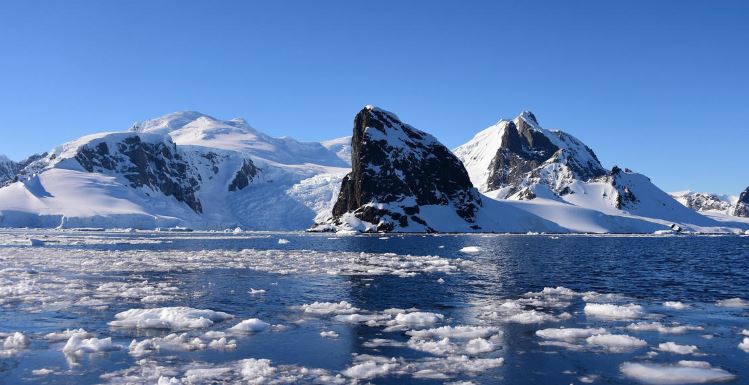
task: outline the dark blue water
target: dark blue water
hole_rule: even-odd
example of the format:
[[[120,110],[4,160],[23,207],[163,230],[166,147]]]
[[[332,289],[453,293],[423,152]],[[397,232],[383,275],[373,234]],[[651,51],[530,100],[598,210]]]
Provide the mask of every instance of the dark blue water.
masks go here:
[[[89,291],[106,282],[163,282],[179,288],[176,298],[148,305],[135,298],[106,299],[106,309],[75,306],[51,309],[18,295],[0,307],[0,333],[22,332],[30,338],[30,345],[0,360],[0,383],[92,384],[97,383],[156,383],[137,361],[146,359],[182,383],[217,383],[238,381],[236,372],[208,379],[187,376],[186,367],[197,364],[212,368],[228,367],[245,358],[266,358],[278,369],[261,384],[281,380],[282,366],[320,368],[348,383],[356,380],[341,373],[357,363],[367,361],[356,355],[395,358],[399,363],[387,373],[362,380],[378,384],[435,384],[469,380],[474,383],[557,384],[592,382],[611,384],[640,383],[620,370],[623,363],[674,364],[680,360],[704,361],[735,376],[734,383],[749,383],[749,354],[738,348],[742,329],[749,329],[749,308],[716,306],[716,301],[732,298],[749,299],[749,238],[743,237],[438,236],[353,236],[331,239],[325,234],[264,234],[248,239],[222,234],[104,233],[75,235],[122,240],[120,244],[69,245],[53,242],[57,234],[50,232],[43,250],[46,260],[33,256],[39,248],[0,245],[0,262],[10,267],[23,267],[80,281]],[[227,256],[245,249],[302,251],[349,255],[355,264],[359,253],[438,256],[451,260],[460,258],[471,261],[453,273],[421,271],[412,276],[378,275],[283,274],[272,269],[232,268],[187,268],[179,264],[152,271],[137,270],[137,256],[121,268],[95,269],[60,267],[45,255],[65,260],[84,249],[104,264],[112,263],[108,252],[173,253],[189,251],[199,256],[207,250],[225,250]],[[350,324],[334,320],[332,315],[306,315],[297,306],[314,302],[346,302],[370,315],[390,308],[415,309],[445,316],[431,327],[469,325],[501,328],[502,336],[494,349],[468,358],[504,358],[503,365],[482,370],[446,370],[447,378],[419,378],[408,365],[433,358],[446,361],[462,354],[433,354],[403,346],[368,347],[367,341],[385,339],[406,344],[410,337],[407,332],[421,327],[390,331],[383,325]],[[130,341],[168,335],[170,330],[112,328],[106,324],[118,313],[131,308],[182,306],[226,312],[237,317],[200,330],[186,331],[197,336],[208,330],[222,331],[251,316],[284,328],[235,337],[236,349],[163,350],[138,358],[128,353]],[[531,297],[525,294],[560,285],[579,293],[592,292],[616,294],[616,305],[636,304],[642,306],[643,314],[633,319],[601,319],[585,314],[582,294],[563,299],[570,303],[563,310],[523,303],[523,309],[563,316],[554,321],[524,324],[480,315],[487,306],[497,306],[505,301]],[[581,350],[545,345],[535,332],[541,328],[603,328],[612,334],[625,334],[646,341],[647,346],[614,353],[599,349],[578,340]],[[48,342],[43,334],[81,327],[100,338],[110,337],[119,350],[75,356],[73,361],[60,351],[65,342]],[[703,328],[679,334],[626,330],[626,326],[634,322],[679,323]],[[699,347],[699,354],[655,353],[659,344],[668,341]],[[682,311],[662,306],[664,301],[680,301],[688,307]],[[147,245],[126,243],[137,238],[164,241]],[[321,338],[321,330],[338,332],[338,339]],[[473,255],[459,252],[469,245],[481,249]],[[248,295],[250,288],[267,290],[263,295]],[[33,374],[39,368],[51,369],[52,374]],[[5,238],[22,237],[18,232],[9,232]],[[298,383],[312,382],[309,377],[292,381]],[[8,286],[12,273],[6,273]]]

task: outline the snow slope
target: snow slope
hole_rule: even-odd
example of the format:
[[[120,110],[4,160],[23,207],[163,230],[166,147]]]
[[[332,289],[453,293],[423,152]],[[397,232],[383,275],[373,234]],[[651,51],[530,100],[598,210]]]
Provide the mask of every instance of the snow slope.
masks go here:
[[[63,227],[128,227],[147,228],[181,226],[218,229],[240,227],[244,229],[271,230],[303,230],[310,226],[319,215],[329,215],[342,176],[348,171],[347,165],[333,152],[318,143],[303,143],[287,138],[273,138],[253,129],[242,119],[221,121],[196,112],[180,112],[134,125],[128,133],[103,133],[88,135],[53,149],[48,156],[25,167],[21,181],[0,189],[0,226]],[[130,172],[135,160],[116,150],[126,141],[135,139],[146,145],[159,147],[157,153],[164,151],[171,155],[153,160],[140,174]],[[252,174],[245,186],[235,183],[243,167]],[[129,179],[138,181],[151,173],[158,175],[152,184],[140,185]],[[99,154],[100,145],[113,153],[105,158]],[[154,169],[165,161],[167,166],[160,170]]]

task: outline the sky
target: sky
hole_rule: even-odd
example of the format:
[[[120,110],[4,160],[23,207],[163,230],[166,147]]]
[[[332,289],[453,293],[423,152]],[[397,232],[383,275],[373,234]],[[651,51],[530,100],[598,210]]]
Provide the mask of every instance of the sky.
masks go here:
[[[749,185],[749,2],[745,1],[426,1],[173,1],[159,0],[99,1],[3,0],[0,11],[0,153],[17,160],[92,132],[127,130],[134,122],[181,110],[195,110],[221,118],[245,117],[252,126],[271,135],[314,141],[350,135],[354,114],[368,103],[392,111],[417,128],[431,133],[452,149],[467,141],[477,132],[503,118],[512,118],[524,110],[533,111],[543,127],[566,130],[593,148],[606,168],[617,165],[643,173],[667,192],[686,189],[737,194]]]

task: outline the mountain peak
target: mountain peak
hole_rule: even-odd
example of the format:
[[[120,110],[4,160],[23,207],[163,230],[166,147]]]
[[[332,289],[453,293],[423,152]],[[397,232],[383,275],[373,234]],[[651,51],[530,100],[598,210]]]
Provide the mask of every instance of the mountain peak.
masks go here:
[[[519,121],[523,121],[532,127],[537,129],[541,129],[541,127],[538,122],[536,117],[531,111],[527,110],[523,111],[517,116],[516,120]]]

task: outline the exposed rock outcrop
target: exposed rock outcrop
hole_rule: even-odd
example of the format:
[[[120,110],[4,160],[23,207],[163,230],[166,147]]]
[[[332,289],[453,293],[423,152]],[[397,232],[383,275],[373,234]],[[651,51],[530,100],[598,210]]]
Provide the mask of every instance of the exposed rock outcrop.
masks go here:
[[[749,217],[749,187],[747,187],[740,195],[733,212],[733,216],[744,217]]]
[[[474,223],[477,211],[482,204],[480,194],[473,186],[461,162],[451,151],[430,135],[400,121],[396,115],[372,106],[367,106],[355,116],[352,143],[352,171],[343,179],[339,195],[332,212],[332,219],[326,224],[336,229],[346,228],[361,231],[441,231],[443,226],[440,221],[462,221],[466,228],[479,229]],[[317,229],[326,229],[324,224]]]

